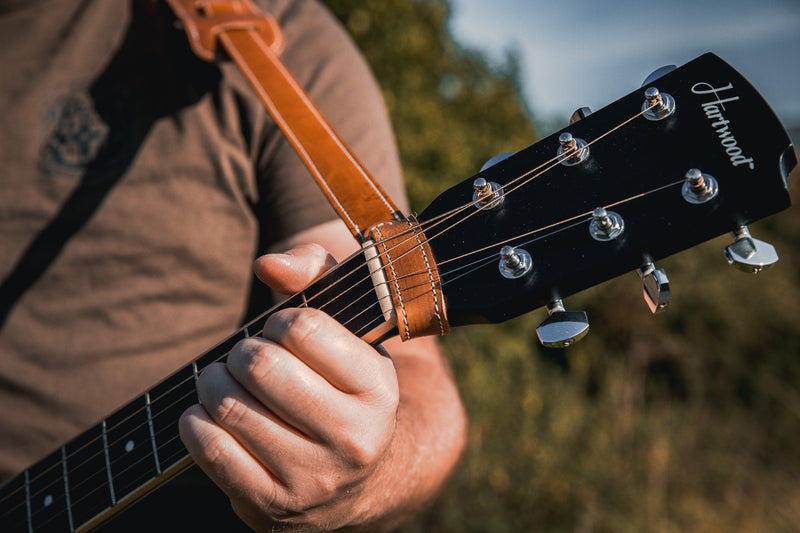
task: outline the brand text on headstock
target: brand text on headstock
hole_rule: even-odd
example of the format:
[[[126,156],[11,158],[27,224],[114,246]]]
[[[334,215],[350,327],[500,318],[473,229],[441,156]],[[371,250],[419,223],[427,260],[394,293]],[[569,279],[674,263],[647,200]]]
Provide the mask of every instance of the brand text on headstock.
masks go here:
[[[754,159],[743,154],[743,150],[739,147],[738,142],[730,128],[730,120],[725,119],[723,113],[726,109],[724,104],[739,100],[739,96],[728,96],[719,94],[733,89],[732,82],[722,87],[715,87],[706,82],[700,82],[693,85],[691,89],[692,93],[700,95],[713,95],[715,100],[707,102],[701,104],[708,119],[712,121],[711,126],[715,129],[721,144],[724,148],[733,166],[745,165],[753,171],[755,167]]]

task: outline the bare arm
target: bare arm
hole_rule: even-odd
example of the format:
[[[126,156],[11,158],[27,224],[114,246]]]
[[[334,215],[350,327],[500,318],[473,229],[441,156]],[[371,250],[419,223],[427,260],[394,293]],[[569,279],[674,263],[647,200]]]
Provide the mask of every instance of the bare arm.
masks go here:
[[[388,358],[358,339],[325,314],[309,309],[277,312],[268,322],[262,338],[245,340],[237,345],[226,364],[207,368],[198,387],[203,406],[191,407],[182,418],[181,434],[197,463],[228,494],[237,513],[253,528],[266,531],[279,524],[310,532],[360,525],[370,530],[392,527],[422,507],[437,491],[454,466],[463,447],[466,422],[454,382],[433,338],[422,338],[403,343],[394,338],[383,344],[392,357]],[[302,246],[308,243],[320,243],[336,257],[343,258],[355,249],[355,243],[342,223],[332,221],[302,232],[276,247],[276,251],[293,248],[290,254],[266,255],[255,263],[256,274],[278,292],[287,293],[299,290],[332,264],[332,260],[319,246]]]

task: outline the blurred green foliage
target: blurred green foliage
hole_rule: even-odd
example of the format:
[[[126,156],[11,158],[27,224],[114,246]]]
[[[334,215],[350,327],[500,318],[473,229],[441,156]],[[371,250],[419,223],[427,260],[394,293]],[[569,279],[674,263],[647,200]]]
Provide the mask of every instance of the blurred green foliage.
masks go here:
[[[752,226],[753,233],[777,246],[782,261],[767,273],[751,277],[726,266],[720,250],[730,241],[725,236],[661,262],[670,275],[674,301],[667,312],[652,316],[641,299],[638,277],[632,273],[570,298],[569,307],[586,309],[593,323],[591,335],[567,351],[540,349],[534,329],[545,316],[541,310],[504,324],[459,329],[443,340],[471,419],[468,448],[457,472],[433,506],[401,529],[406,532],[637,532],[800,531],[800,276],[800,210],[795,208]],[[447,186],[472,176],[491,155],[517,150],[535,141],[534,119],[519,95],[518,63],[513,52],[498,63],[453,42],[446,31],[450,8],[445,0],[326,1],[358,43],[376,74],[394,123],[413,209],[419,211]],[[798,201],[796,172],[793,195]]]

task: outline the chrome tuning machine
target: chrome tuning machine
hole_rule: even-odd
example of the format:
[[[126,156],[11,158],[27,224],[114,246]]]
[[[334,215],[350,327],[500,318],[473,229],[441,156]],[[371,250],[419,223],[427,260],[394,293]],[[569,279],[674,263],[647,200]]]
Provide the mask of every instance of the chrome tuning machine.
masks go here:
[[[532,259],[529,253],[523,249],[505,245],[500,251],[500,260],[498,266],[501,274],[508,279],[516,279],[521,277],[528,273],[532,268]]]
[[[643,292],[643,297],[651,312],[655,314],[666,309],[671,299],[671,295],[668,277],[663,269],[655,267],[652,261],[647,260],[642,267],[637,270],[642,282]]]
[[[479,177],[474,180],[473,185],[474,190],[472,200],[477,209],[493,209],[499,206],[504,201],[504,191],[498,183],[494,182],[487,182],[485,178]]]
[[[728,262],[736,268],[745,272],[752,273],[759,273],[775,264],[779,259],[778,255],[774,247],[768,243],[751,237],[750,233],[747,227],[742,225],[732,232],[735,242],[725,248],[724,253]]]
[[[500,184],[492,181],[488,181],[482,177],[477,177],[473,183],[473,193],[472,200],[476,208],[480,210],[487,209],[493,209],[501,205],[504,199],[504,192]],[[514,154],[514,152],[505,152],[496,155],[486,161],[480,170],[482,172],[501,162]]]
[[[652,121],[657,121],[662,120],[670,116],[675,112],[676,106],[674,98],[670,95],[666,93],[662,93],[655,87],[650,87],[644,92],[645,98],[641,110],[645,118]]]
[[[641,85],[641,87],[649,86],[658,79],[672,71],[676,69],[676,65],[667,65],[659,68],[650,73],[645,79]]]
[[[563,132],[559,137],[558,141],[560,146],[557,151],[557,156],[561,164],[567,166],[574,166],[586,160],[589,156],[590,150],[588,144],[585,140],[573,137],[569,132]]]
[[[617,213],[613,211],[609,211],[601,207],[597,207],[593,212],[592,217],[589,227],[589,231],[591,235],[595,240],[603,242],[615,239],[624,232],[625,227],[623,218]]]
[[[542,322],[536,329],[537,335],[542,345],[549,348],[564,348],[570,346],[584,337],[589,329],[588,317],[584,311],[566,311],[561,299],[555,299],[546,306],[549,317]]]
[[[695,167],[686,172],[684,181],[681,192],[684,199],[691,204],[702,204],[708,202],[717,196],[719,189],[717,180],[709,174],[704,173]]]
[[[592,113],[590,107],[581,107],[572,113],[569,120],[570,124],[574,124],[587,117]]]

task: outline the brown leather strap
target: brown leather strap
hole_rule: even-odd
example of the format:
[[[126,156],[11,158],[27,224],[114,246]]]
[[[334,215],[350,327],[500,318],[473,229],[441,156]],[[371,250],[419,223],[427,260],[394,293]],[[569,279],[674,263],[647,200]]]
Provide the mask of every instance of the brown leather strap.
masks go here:
[[[217,57],[217,42],[221,43],[228,55],[238,65],[303,161],[340,217],[359,241],[363,240],[365,230],[380,222],[402,219],[399,210],[324,117],[278,57],[283,44],[283,34],[274,18],[263,13],[249,0],[166,0],[177,16],[183,23],[193,50],[200,58],[213,62]]]
[[[426,237],[415,219],[410,216],[408,220],[378,224],[370,229],[369,236],[375,243],[383,268],[398,320],[398,330],[403,340],[425,335],[446,335],[449,331],[438,269]]]

